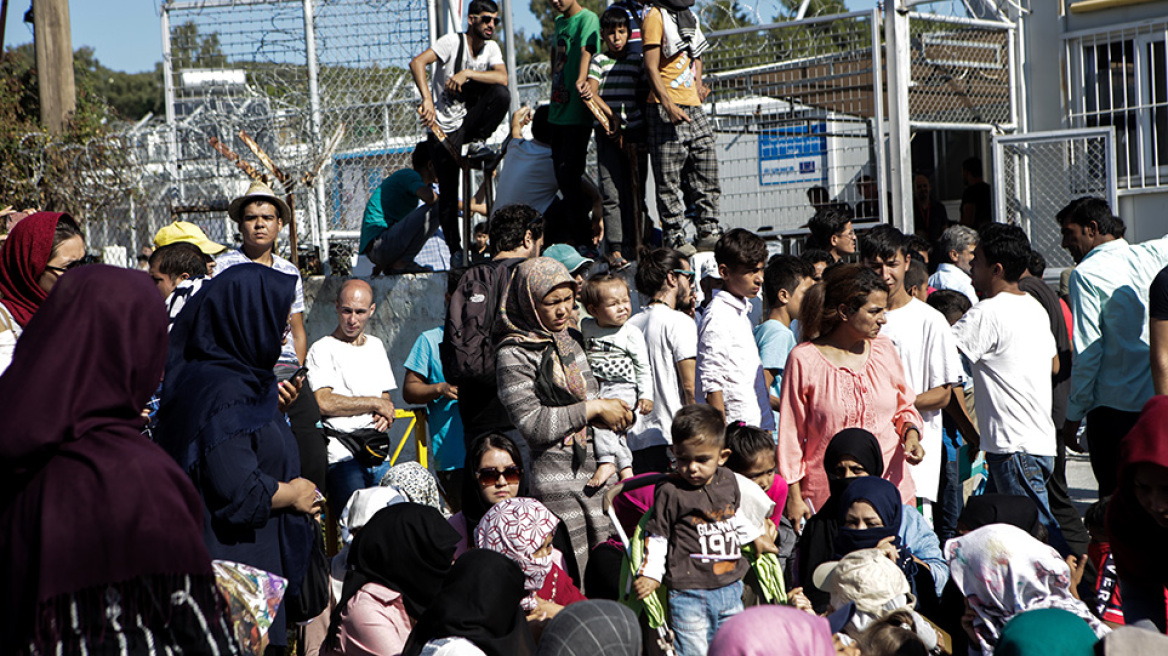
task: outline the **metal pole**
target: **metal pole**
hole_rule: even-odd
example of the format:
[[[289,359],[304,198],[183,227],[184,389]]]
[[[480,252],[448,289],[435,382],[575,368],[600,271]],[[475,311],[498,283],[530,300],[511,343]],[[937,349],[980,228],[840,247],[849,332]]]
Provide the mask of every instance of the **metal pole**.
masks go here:
[[[317,151],[322,147],[322,121],[318,82],[318,66],[315,39],[313,0],[303,0],[303,6],[311,120],[311,135],[313,148]],[[329,253],[328,220],[325,210],[325,200],[322,176],[317,176],[314,186],[317,215],[317,227],[314,241],[318,247],[323,272],[326,276],[330,274]]]
[[[507,69],[508,83],[510,94],[510,111],[513,115],[519,108],[520,102],[515,53],[515,38],[514,23],[513,0],[503,0],[503,23],[505,39],[504,45],[505,63]]]
[[[889,98],[889,184],[892,194],[892,215],[889,222],[907,234],[913,231],[912,183],[910,125],[908,86],[910,79],[909,36],[909,19],[904,10],[896,8],[894,0],[886,4],[885,23],[885,39],[888,56],[887,65]]]
[[[179,179],[178,161],[179,157],[176,120],[175,113],[176,93],[174,85],[174,77],[171,36],[169,27],[170,23],[169,17],[170,9],[168,4],[163,3],[160,15],[163,62],[165,117],[169,150],[166,163],[171,182],[169,193],[172,204],[182,200],[181,183]]]
[[[872,173],[877,186],[877,198],[879,205],[878,215],[887,221],[888,207],[887,195],[889,188],[888,165],[885,140],[885,120],[883,102],[883,90],[884,86],[883,73],[884,69],[880,34],[880,11],[874,7],[870,15],[870,23],[872,43],[873,101],[873,120],[875,169]]]

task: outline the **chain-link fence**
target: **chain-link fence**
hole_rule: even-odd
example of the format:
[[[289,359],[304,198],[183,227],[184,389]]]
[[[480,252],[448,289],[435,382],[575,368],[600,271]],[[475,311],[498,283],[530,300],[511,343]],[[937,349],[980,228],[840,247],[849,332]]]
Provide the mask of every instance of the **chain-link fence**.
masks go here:
[[[1016,114],[1012,91],[1014,71],[1013,53],[1014,25],[1009,23],[930,14],[910,13],[910,64],[908,92],[910,117],[913,125],[936,124],[971,124],[991,126],[999,132],[1014,128]]]
[[[807,193],[814,187],[826,188],[830,202],[845,203],[860,210],[856,213],[872,221],[878,218],[880,202],[877,168],[882,146],[882,38],[878,14],[873,10],[812,19],[714,32],[708,36],[713,45],[705,56],[704,75],[712,90],[710,101],[718,143],[722,190],[721,215],[726,226],[747,228],[763,234],[788,234],[801,228],[814,212]]]
[[[1061,246],[1061,233],[1055,218],[1057,213],[1071,201],[1082,196],[1094,196],[1107,199],[1112,207],[1116,206],[1116,181],[1114,135],[1110,127],[997,137],[994,141],[995,169],[1001,173],[995,189],[997,206],[996,214],[1000,221],[1018,224],[1026,230],[1035,249],[1042,253],[1051,267],[1073,266],[1071,258]]]

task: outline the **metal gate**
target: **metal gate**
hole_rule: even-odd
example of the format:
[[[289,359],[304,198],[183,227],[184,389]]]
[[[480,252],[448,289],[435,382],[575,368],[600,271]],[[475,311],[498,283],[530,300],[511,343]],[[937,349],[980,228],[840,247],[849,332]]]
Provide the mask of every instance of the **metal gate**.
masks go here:
[[[1106,198],[1114,211],[1117,201],[1116,158],[1113,127],[1039,132],[1007,136],[996,136],[993,143],[994,169],[998,174],[998,184],[993,185],[995,190],[996,216],[1003,222],[1020,225],[1030,237],[1033,248],[1042,253],[1050,267],[1065,267],[1074,265],[1071,258],[1061,247],[1061,233],[1055,215],[1072,200],[1086,195]]]

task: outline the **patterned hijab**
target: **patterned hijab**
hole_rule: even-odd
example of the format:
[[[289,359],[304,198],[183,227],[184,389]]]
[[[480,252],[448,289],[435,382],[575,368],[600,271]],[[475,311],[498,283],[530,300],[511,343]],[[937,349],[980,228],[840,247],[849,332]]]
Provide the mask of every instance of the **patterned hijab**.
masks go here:
[[[449,513],[443,506],[435,478],[427,469],[418,462],[410,461],[393,466],[387,470],[380,482],[380,486],[391,486],[406,496],[410,502],[425,505],[439,510],[444,516],[449,517]]]
[[[548,257],[538,257],[526,261],[517,266],[502,307],[502,336],[499,346],[514,345],[541,351],[548,346],[554,346],[558,362],[554,369],[553,382],[559,388],[567,391],[578,400],[585,400],[587,395],[585,376],[578,364],[575,352],[580,347],[567,328],[554,333],[543,326],[537,311],[537,306],[551,291],[566,285],[576,292],[576,283],[562,263]]]
[[[553,566],[552,555],[534,559],[533,554],[540,549],[544,542],[556,529],[559,519],[541,503],[534,499],[516,497],[501,501],[493,506],[483,517],[475,531],[476,546],[498,552],[510,558],[518,564],[525,574],[527,595],[521,602],[523,609],[530,611],[536,609],[536,593],[540,591]]]
[[[992,524],[950,541],[944,546],[953,579],[977,615],[973,626],[983,654],[993,653],[1007,622],[1020,613],[1040,608],[1059,608],[1070,612],[1086,621],[1098,638],[1110,631],[1094,617],[1084,603],[1074,598],[1070,590],[1070,569],[1054,549],[1040,542],[1021,529],[1006,524]]]

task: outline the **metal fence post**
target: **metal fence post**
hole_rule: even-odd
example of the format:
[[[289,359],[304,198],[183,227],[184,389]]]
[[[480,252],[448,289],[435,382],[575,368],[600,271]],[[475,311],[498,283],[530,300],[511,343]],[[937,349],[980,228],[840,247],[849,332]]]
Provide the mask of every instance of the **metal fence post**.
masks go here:
[[[176,97],[174,85],[174,77],[170,29],[170,10],[169,3],[164,3],[161,8],[161,31],[163,64],[165,117],[167,129],[167,143],[168,153],[166,159],[166,168],[171,179],[168,192],[172,206],[176,200],[182,200],[181,188],[178,173],[178,149],[177,128],[174,108]]]
[[[510,110],[512,114],[518,110],[520,102],[518,87],[515,53],[515,42],[513,0],[503,0],[503,17],[505,41],[504,45],[505,61],[508,78],[508,84],[510,95]],[[470,241],[469,234],[465,239]]]
[[[323,147],[321,109],[318,82],[318,66],[316,49],[313,0],[303,0],[303,14],[305,30],[306,57],[307,61],[312,145],[314,151],[320,152]],[[330,274],[328,234],[329,225],[325,207],[323,180],[318,175],[313,185],[316,203],[317,227],[314,241],[318,248],[323,271],[326,276]]]
[[[897,2],[891,1],[886,4],[885,15],[885,40],[887,51],[887,77],[889,116],[888,124],[889,134],[888,179],[892,197],[891,223],[906,233],[913,232],[913,214],[911,184],[910,119],[908,89],[910,78],[909,39],[909,20],[906,9],[897,7]]]

